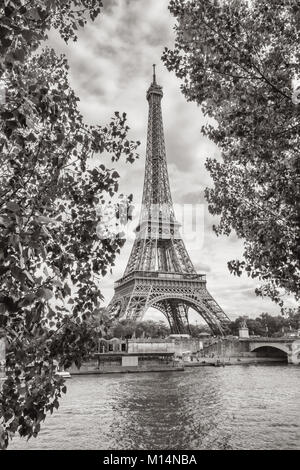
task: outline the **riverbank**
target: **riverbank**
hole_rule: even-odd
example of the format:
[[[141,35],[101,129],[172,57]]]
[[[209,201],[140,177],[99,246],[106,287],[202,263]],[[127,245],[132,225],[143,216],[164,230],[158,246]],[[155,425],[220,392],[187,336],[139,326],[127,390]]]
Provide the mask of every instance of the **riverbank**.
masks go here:
[[[136,366],[127,366],[125,367],[111,361],[105,365],[96,363],[93,361],[86,361],[79,369],[74,365],[68,370],[72,376],[83,375],[94,375],[140,373],[165,372],[179,372],[184,371],[186,368],[211,367],[241,365],[254,364],[274,364],[276,363],[283,364],[287,363],[282,358],[270,357],[208,357],[202,358],[201,358],[190,360],[179,360],[172,362],[168,365],[163,365],[146,364],[144,363],[140,365],[138,361]]]
[[[184,366],[182,365],[177,367],[177,366],[169,368],[157,367],[158,368],[153,367],[149,368],[127,367],[128,368],[121,367],[117,367],[117,366],[104,369],[95,369],[89,370],[83,369],[85,370],[74,368],[67,370],[70,372],[71,376],[76,375],[74,376],[81,375],[97,375],[116,374],[141,373],[164,372],[175,372],[184,371]]]
[[[275,363],[284,364],[287,362],[281,358],[259,357],[219,357],[215,358],[200,358],[199,361],[186,361],[183,363],[184,367],[191,367],[214,366],[223,366],[254,364],[262,364],[262,365],[270,363]]]

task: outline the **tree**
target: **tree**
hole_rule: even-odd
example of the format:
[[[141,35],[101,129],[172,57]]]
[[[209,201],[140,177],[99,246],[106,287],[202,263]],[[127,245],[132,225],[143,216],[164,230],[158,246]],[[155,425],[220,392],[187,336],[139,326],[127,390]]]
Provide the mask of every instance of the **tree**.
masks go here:
[[[198,338],[201,333],[206,333],[211,334],[211,330],[210,329],[207,325],[203,324],[202,325],[194,324],[190,324],[189,326],[189,330],[192,337],[194,337]]]
[[[140,337],[141,336],[143,335],[150,338],[163,338],[167,337],[170,333],[170,329],[168,325],[162,321],[158,321],[148,320],[147,321],[139,322],[137,327],[137,331]]]
[[[102,298],[98,283],[112,265],[124,242],[117,236],[110,238],[98,238],[97,227],[103,222],[97,208],[118,192],[118,173],[106,167],[97,157],[95,166],[90,165],[90,157],[106,152],[114,162],[123,155],[130,163],[134,160],[137,143],[127,140],[128,129],[125,114],[116,113],[108,126],[87,126],[77,107],[78,100],[68,83],[68,65],[64,56],[57,56],[54,50],[47,47],[41,51],[41,45],[51,27],[56,28],[65,40],[76,39],[76,31],[86,23],[88,17],[93,21],[100,12],[101,2],[97,0],[57,0],[24,2],[20,0],[7,0],[0,5],[0,84],[3,90],[0,111],[1,122],[0,137],[0,328],[4,329],[7,341],[7,375],[0,394],[0,448],[6,448],[10,439],[16,432],[25,437],[37,436],[46,414],[59,406],[59,398],[66,390],[63,380],[54,374],[56,362],[62,367],[74,361],[78,364],[96,341],[91,323],[84,320],[92,314],[97,314]]]
[[[155,321],[151,320],[143,321],[137,321],[130,319],[123,319],[114,324],[111,323],[111,327],[109,328],[108,335],[111,337],[132,337],[133,334],[138,338],[143,336],[151,338],[164,338],[170,335],[171,333],[169,326],[165,322],[161,321]],[[199,337],[200,334],[204,332],[207,333],[211,333],[210,328],[206,325],[199,325],[189,324],[191,337]]]
[[[250,335],[269,336],[281,336],[287,331],[292,330],[290,329],[297,330],[299,327],[300,323],[300,312],[296,310],[290,309],[289,314],[284,316],[280,315],[274,316],[264,312],[259,317],[255,318],[251,318],[240,316],[230,323],[228,327],[231,334],[238,335],[238,331],[244,319],[246,322]]]
[[[132,337],[134,334],[136,337],[140,337],[144,336],[152,338],[159,338],[168,336],[170,334],[170,330],[168,326],[162,321],[158,321],[158,322],[150,320],[137,322],[137,321],[129,319],[124,319],[119,321],[111,327],[110,336],[115,337]]]
[[[300,307],[293,309],[289,309],[287,312],[287,319],[288,327],[295,330],[299,330],[300,328]]]
[[[132,336],[137,326],[137,322],[135,320],[129,319],[124,319],[117,322],[112,327],[109,332],[109,336],[112,337],[124,338],[128,337],[128,338]]]
[[[300,116],[297,97],[293,88],[293,80],[300,77],[300,7],[298,1],[232,0],[171,0],[168,8],[177,20],[174,50],[166,49],[163,55],[163,60],[168,69],[182,79],[182,91],[188,100],[199,104],[205,116],[212,119],[209,124],[202,127],[202,133],[219,146],[223,160],[208,159],[206,164],[214,183],[214,188],[207,188],[205,193],[211,214],[220,216],[219,225],[214,227],[216,234],[230,234],[233,229],[244,242],[244,259],[228,261],[228,267],[232,273],[239,276],[244,271],[250,276],[263,282],[256,290],[257,295],[267,295],[283,307],[282,294],[291,294],[299,299],[299,250],[298,233]]]

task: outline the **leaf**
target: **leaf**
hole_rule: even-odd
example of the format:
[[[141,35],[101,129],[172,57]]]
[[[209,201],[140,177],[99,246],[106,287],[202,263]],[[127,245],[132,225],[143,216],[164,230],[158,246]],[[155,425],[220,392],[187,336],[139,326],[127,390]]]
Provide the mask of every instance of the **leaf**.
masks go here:
[[[39,288],[37,292],[37,296],[40,298],[42,298],[47,301],[49,300],[53,297],[53,293],[50,289],[44,288]]]
[[[34,280],[30,273],[26,270],[23,271],[28,280],[33,284],[36,282]]]
[[[7,217],[0,216],[0,225],[5,226],[3,227],[8,228],[10,226],[11,222],[11,220]]]
[[[65,282],[64,289],[64,294],[67,295],[71,295],[71,290],[70,286],[66,283]]]
[[[41,224],[45,224],[56,223],[56,220],[55,219],[44,216],[35,216],[35,220],[39,223]]]
[[[17,266],[13,266],[11,269],[11,273],[15,279],[16,279],[22,283],[24,282],[25,278],[23,271]]]
[[[17,203],[13,202],[9,202],[6,204],[6,208],[13,212],[18,213],[20,212],[20,207]]]
[[[22,307],[26,307],[32,304],[33,303],[35,299],[35,295],[33,294],[29,294],[24,297],[24,299],[18,304]]]

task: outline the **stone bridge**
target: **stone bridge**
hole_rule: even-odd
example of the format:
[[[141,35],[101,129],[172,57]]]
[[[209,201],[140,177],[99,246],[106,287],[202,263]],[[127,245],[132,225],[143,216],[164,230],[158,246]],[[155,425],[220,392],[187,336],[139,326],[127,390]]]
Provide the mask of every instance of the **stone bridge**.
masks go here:
[[[254,338],[244,339],[241,341],[249,343],[249,352],[263,353],[268,351],[272,351],[276,352],[276,350],[286,354],[287,359],[288,363],[299,365],[300,363],[300,338],[293,338],[283,337],[281,338]]]

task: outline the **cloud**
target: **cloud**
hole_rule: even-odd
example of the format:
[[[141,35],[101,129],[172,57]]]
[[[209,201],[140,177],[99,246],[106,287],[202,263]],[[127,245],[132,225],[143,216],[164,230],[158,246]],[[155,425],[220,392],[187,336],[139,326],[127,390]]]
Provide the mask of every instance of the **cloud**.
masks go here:
[[[157,80],[163,86],[164,96],[162,102],[166,147],[171,189],[174,203],[180,204],[197,203],[204,204],[204,188],[212,184],[210,177],[205,168],[206,157],[220,158],[218,148],[200,133],[201,126],[205,123],[205,119],[199,107],[192,103],[187,103],[180,91],[180,81],[167,71],[160,59],[165,46],[172,46],[174,38],[172,29],[174,21],[167,8],[169,0],[114,0],[105,0],[103,14],[93,23],[89,23],[78,35],[78,42],[66,45],[53,30],[49,36],[49,42],[57,51],[66,54],[70,65],[70,82],[80,100],[79,107],[86,121],[95,124],[105,124],[116,110],[127,112],[131,138],[141,140],[140,157],[132,166],[121,161],[114,165],[121,176],[120,191],[128,194],[133,192],[135,202],[140,203],[142,195],[148,111],[146,92],[152,78],[152,64],[157,63]],[[203,220],[203,241],[184,239],[191,258],[198,270],[207,274],[207,285],[210,292],[231,318],[243,314],[255,316],[263,311],[279,314],[279,309],[268,300],[257,298],[254,293],[256,282],[244,276],[240,278],[231,276],[227,268],[227,260],[242,257],[242,242],[233,234],[229,237],[216,237],[212,230],[212,224],[218,221],[208,213],[205,203],[205,216]],[[100,286],[107,303],[113,294],[113,282],[122,276],[131,250],[131,243],[126,243],[116,263],[111,276],[105,276]],[[152,315],[156,318],[160,318],[160,314],[151,310],[147,316]]]

